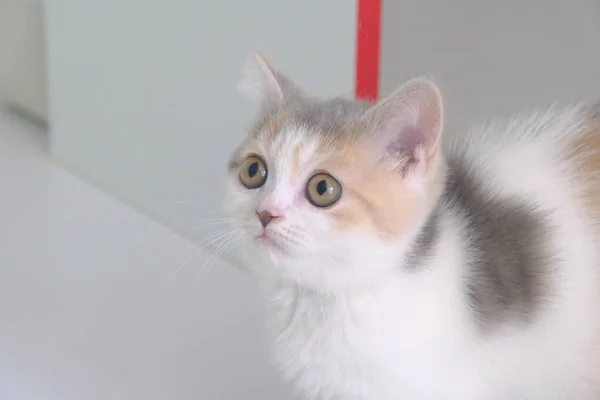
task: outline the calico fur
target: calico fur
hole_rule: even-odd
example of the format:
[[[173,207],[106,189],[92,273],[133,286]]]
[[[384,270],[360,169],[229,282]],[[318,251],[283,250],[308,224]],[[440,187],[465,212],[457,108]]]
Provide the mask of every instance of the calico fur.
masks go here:
[[[245,244],[242,250],[262,289],[267,305],[274,361],[307,399],[374,400],[599,399],[600,391],[600,105],[555,106],[541,112],[518,116],[465,132],[443,132],[442,100],[434,84],[423,79],[409,82],[385,100],[373,105],[341,98],[317,100],[305,94],[258,56],[243,87],[261,105],[257,121],[247,138],[230,158],[227,205]],[[340,202],[320,210],[306,201],[304,187],[312,174],[321,170],[331,174],[344,186]],[[268,181],[258,190],[248,190],[239,183],[238,170],[249,155],[261,156],[269,167]],[[255,215],[259,209],[280,211],[282,217],[263,229]],[[263,232],[271,238],[266,244],[256,238]]]

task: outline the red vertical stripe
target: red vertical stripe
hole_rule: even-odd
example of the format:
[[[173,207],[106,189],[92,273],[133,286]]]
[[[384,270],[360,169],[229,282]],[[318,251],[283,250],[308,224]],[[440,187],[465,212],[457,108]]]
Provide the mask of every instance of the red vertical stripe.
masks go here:
[[[356,98],[360,100],[372,101],[377,99],[379,94],[380,47],[381,35],[381,20],[382,0],[357,0],[358,4],[357,38],[355,92]]]

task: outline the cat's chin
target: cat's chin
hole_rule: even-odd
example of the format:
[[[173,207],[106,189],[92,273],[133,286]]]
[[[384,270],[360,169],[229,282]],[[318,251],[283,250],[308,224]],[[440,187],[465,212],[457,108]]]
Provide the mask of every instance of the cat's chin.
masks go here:
[[[281,240],[263,236],[259,234],[246,238],[244,245],[244,255],[246,261],[250,261],[259,268],[264,269],[270,273],[274,271],[281,271],[281,269],[285,269],[287,265],[294,264],[294,260],[299,257],[298,251],[288,244]]]
[[[284,254],[286,253],[286,248],[282,242],[275,239],[265,234],[259,234],[253,239],[253,243],[260,251],[269,253]]]

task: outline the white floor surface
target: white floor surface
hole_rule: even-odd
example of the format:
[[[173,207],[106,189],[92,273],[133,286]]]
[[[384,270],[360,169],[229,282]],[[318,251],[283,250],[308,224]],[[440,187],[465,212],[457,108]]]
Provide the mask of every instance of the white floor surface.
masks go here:
[[[207,273],[195,277],[207,258],[206,254],[159,224],[143,216],[52,163],[47,156],[45,135],[36,127],[2,112],[0,116],[0,400],[169,400],[288,399],[287,393],[268,364],[259,303],[250,279],[246,274],[220,262]],[[191,259],[175,277],[170,278],[191,254]]]

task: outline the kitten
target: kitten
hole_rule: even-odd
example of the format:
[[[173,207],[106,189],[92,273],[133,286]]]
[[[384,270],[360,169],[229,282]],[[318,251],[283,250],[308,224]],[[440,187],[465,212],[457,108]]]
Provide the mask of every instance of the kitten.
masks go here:
[[[373,400],[600,399],[600,106],[585,105],[551,110],[470,131],[443,135],[443,101],[434,83],[424,79],[413,79],[374,105],[341,98],[319,99],[308,96],[259,56],[255,56],[241,88],[261,106],[256,123],[229,163],[228,202],[236,227],[243,237],[244,255],[267,300],[276,364],[308,399]]]

